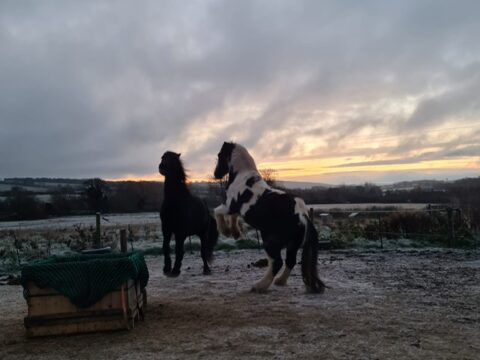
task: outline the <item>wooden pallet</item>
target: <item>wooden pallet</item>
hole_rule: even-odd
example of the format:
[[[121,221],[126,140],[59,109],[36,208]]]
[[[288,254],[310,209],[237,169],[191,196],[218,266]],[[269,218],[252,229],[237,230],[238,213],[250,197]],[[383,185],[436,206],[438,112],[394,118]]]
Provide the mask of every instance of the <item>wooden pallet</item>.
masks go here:
[[[23,319],[28,337],[71,334],[124,329],[132,329],[138,320],[143,320],[146,303],[146,291],[141,291],[140,286],[132,280],[128,281],[117,289],[107,294],[95,304],[87,308],[79,308],[72,304],[68,298],[51,288],[38,288],[34,283],[29,283],[25,292],[28,306],[28,315]]]

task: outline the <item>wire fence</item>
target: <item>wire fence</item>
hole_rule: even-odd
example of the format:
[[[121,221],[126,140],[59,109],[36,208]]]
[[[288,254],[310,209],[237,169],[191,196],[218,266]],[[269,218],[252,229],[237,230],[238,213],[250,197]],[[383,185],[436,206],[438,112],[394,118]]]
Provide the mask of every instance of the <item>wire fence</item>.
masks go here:
[[[384,242],[389,241],[398,244],[403,240],[417,241],[417,246],[419,241],[429,242],[436,246],[461,247],[478,247],[480,238],[478,229],[471,225],[471,221],[460,208],[451,206],[429,206],[419,209],[393,209],[377,208],[357,209],[353,206],[349,209],[318,209],[310,208],[310,216],[318,226],[321,236],[320,244],[324,248],[348,247],[361,240],[374,241],[379,248],[384,248]],[[324,231],[326,228],[329,232]]]
[[[469,213],[452,206],[427,206],[423,208],[389,208],[377,206],[357,209],[353,205],[348,209],[316,207],[310,209],[310,215],[316,224],[320,235],[319,243],[322,249],[361,248],[374,248],[421,247],[425,246],[446,247],[480,248],[480,233],[469,217]],[[130,248],[140,248],[155,254],[160,252],[159,242],[162,238],[158,213],[124,215],[107,215],[59,219],[40,222],[14,222],[0,227],[0,263],[20,264],[20,258],[23,262],[55,254],[81,250],[92,247],[109,246],[113,249],[119,246],[120,240],[119,230],[125,229]],[[225,242],[222,249],[233,248],[262,248],[261,239],[256,230],[247,228],[241,242]],[[189,239],[187,248],[192,252],[195,244]],[[97,227],[98,219],[102,221],[101,227]]]

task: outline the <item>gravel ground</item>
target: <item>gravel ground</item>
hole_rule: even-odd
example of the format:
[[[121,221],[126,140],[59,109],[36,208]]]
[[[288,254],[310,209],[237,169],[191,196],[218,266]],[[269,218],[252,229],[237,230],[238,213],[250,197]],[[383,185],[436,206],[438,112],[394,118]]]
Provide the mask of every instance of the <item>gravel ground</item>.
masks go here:
[[[273,287],[265,294],[249,293],[250,286],[262,276],[265,270],[249,265],[265,256],[262,252],[254,250],[218,253],[211,276],[201,276],[201,260],[198,254],[186,255],[182,274],[177,279],[165,278],[161,272],[163,257],[151,257],[147,259],[151,275],[148,290],[147,318],[132,330],[127,331],[35,339],[26,339],[23,324],[27,308],[19,286],[0,286],[2,303],[0,337],[0,359],[59,359],[72,358],[95,359],[189,359],[194,358],[217,359],[316,359],[479,359],[480,350],[480,251],[429,250],[360,251],[323,252],[319,258],[320,274],[329,287],[323,295],[306,294],[300,277],[300,267],[296,267],[287,287]]]

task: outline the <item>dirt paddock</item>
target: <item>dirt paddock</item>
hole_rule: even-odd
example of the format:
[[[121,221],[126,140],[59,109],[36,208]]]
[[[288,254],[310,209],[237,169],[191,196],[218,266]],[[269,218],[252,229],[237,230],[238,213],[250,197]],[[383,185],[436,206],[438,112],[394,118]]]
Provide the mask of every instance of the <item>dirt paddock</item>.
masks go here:
[[[296,267],[287,287],[274,287],[266,294],[249,293],[251,284],[266,270],[249,265],[265,256],[259,251],[250,250],[217,254],[212,276],[201,276],[201,261],[198,254],[186,256],[182,274],[176,279],[165,278],[161,272],[163,257],[147,258],[150,272],[147,318],[131,331],[126,331],[26,340],[23,325],[26,307],[20,286],[1,286],[0,359],[80,358],[85,359],[189,359],[194,358],[217,359],[294,359],[298,358],[309,359],[478,359],[480,352],[480,257],[479,251],[412,250],[377,252],[360,251],[326,252],[319,256],[319,271],[330,288],[322,295],[310,295],[305,293],[300,274],[300,268]]]

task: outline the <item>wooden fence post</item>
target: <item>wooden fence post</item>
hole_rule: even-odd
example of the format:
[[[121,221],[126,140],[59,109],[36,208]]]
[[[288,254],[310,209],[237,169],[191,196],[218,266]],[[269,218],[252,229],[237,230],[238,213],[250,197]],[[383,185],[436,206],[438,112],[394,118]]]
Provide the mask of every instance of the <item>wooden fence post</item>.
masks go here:
[[[381,218],[380,214],[377,215],[378,219],[378,222],[379,236],[381,244],[381,249],[383,249],[383,238],[381,222]]]
[[[94,247],[97,248],[101,248],[101,239],[100,218],[100,214],[98,211],[96,214],[96,229],[94,243]]]
[[[449,207],[445,210],[447,210],[447,215],[448,235],[448,246],[453,246],[454,242],[455,233],[454,232],[453,213],[453,208]]]
[[[120,232],[120,241],[121,251],[122,253],[126,253],[128,251],[127,236],[126,231],[125,229],[121,229]]]

